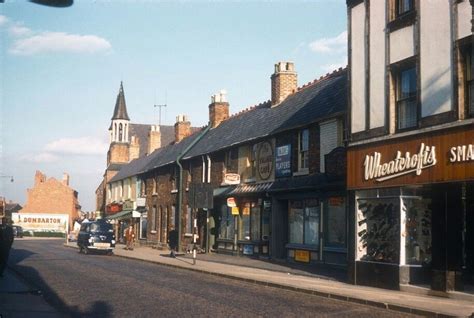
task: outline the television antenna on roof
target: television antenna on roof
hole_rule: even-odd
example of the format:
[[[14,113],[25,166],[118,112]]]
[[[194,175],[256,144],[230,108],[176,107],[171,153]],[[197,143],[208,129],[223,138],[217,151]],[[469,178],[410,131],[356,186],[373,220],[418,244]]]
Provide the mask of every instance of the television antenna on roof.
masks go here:
[[[162,107],[167,107],[167,93],[165,93],[165,103],[163,104],[154,104],[154,108],[159,107],[159,125],[161,128],[161,118],[162,120],[161,111]]]

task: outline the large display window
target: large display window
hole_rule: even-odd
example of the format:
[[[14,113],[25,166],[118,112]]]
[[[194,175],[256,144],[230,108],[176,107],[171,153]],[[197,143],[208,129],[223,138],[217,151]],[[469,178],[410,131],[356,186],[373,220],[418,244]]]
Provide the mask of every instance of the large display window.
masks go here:
[[[315,245],[319,244],[320,209],[319,200],[314,199],[308,200],[298,200],[290,201],[289,218],[289,243],[298,244]]]
[[[357,260],[407,265],[425,265],[431,263],[431,201],[424,196],[418,194],[423,191],[413,191],[412,189],[396,188],[397,189],[360,191],[356,192],[357,211],[356,224]],[[394,192],[399,193],[395,197]]]

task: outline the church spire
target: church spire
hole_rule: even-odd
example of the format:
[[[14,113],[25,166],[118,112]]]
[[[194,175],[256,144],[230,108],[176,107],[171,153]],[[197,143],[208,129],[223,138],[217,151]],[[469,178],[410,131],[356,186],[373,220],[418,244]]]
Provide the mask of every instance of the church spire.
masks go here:
[[[120,89],[118,94],[117,97],[114,112],[112,119],[113,120],[122,119],[126,120],[130,120],[128,116],[127,111],[122,80],[120,84]]]

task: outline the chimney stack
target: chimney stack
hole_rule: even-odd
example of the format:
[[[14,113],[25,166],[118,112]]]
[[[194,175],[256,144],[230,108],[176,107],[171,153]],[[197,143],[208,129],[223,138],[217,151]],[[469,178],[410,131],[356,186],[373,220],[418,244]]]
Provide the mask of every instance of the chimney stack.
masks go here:
[[[62,182],[64,185],[69,186],[69,175],[67,173],[63,173],[63,177]]]
[[[176,122],[174,126],[175,128],[175,142],[178,143],[185,138],[191,135],[191,124],[188,119],[189,118],[185,115],[178,115],[176,118]]]
[[[40,185],[38,184],[42,183],[46,181],[46,175],[44,175],[41,171],[37,170],[35,174],[35,186]]]
[[[151,154],[153,151],[161,147],[161,135],[160,126],[158,125],[151,125],[150,130],[148,134],[148,145],[147,154]]]
[[[139,139],[137,136],[133,135],[132,137],[131,135],[131,140],[129,149],[129,153],[130,161],[131,161],[138,158],[139,156],[140,150]]]
[[[212,129],[216,127],[222,122],[229,118],[229,104],[226,99],[226,94],[227,94],[225,90],[221,90],[220,92],[215,94],[211,96],[211,103],[209,106],[209,121]]]
[[[296,92],[297,88],[297,74],[294,69],[294,62],[278,62],[275,66],[275,71],[271,78],[271,98],[272,106],[278,105],[284,100],[292,93]]]

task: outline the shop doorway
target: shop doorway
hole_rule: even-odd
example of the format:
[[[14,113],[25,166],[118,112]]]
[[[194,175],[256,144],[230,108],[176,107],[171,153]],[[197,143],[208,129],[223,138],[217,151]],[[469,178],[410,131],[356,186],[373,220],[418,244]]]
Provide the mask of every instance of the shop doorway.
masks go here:
[[[465,213],[464,217],[465,221],[464,232],[464,269],[463,273],[464,279],[466,285],[466,289],[474,293],[474,183],[472,182],[466,184],[465,191]]]

